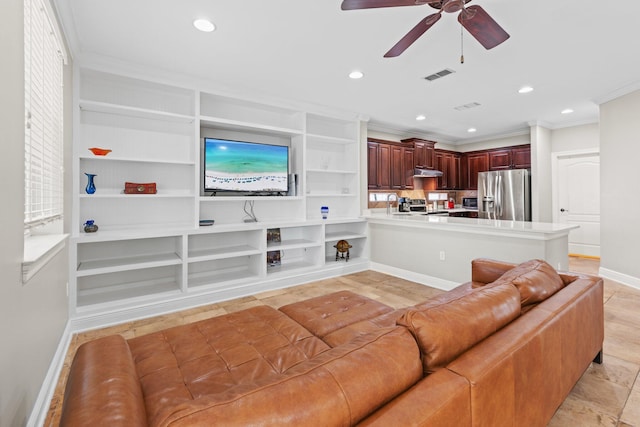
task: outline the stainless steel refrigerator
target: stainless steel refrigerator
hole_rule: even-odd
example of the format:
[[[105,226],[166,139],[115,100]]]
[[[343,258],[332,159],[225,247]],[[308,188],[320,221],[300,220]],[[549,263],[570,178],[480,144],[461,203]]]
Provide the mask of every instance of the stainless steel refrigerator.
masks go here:
[[[524,169],[485,172],[478,173],[478,218],[524,221],[531,221],[531,211],[530,174],[528,170]]]

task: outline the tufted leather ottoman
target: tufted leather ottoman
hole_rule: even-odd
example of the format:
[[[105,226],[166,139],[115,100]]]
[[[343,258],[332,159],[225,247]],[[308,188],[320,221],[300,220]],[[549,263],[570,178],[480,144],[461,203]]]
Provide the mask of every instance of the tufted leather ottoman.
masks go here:
[[[334,293],[294,303],[281,307],[279,310],[321,339],[331,333],[357,322],[374,318],[383,314],[394,312],[393,308],[372,299],[347,291],[340,291]]]

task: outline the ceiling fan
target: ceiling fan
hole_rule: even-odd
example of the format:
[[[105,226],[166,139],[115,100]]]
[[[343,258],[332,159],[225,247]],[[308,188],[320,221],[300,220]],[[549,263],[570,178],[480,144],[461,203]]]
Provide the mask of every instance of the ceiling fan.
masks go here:
[[[510,37],[508,33],[481,7],[476,5],[464,7],[470,0],[442,0],[438,1],[430,0],[343,0],[341,10],[349,10],[405,6],[414,6],[426,4],[439,11],[424,18],[384,55],[384,57],[395,57],[401,54],[440,19],[443,11],[449,13],[459,12],[458,21],[486,50],[491,49],[505,41]]]

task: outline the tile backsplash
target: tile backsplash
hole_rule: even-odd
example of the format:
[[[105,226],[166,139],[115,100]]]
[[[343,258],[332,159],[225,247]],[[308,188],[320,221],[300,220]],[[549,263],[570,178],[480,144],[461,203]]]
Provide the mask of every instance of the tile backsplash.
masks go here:
[[[386,208],[386,199],[382,201],[372,201],[371,194],[385,194],[394,193],[399,197],[407,197],[413,199],[424,199],[427,197],[427,193],[447,193],[447,199],[452,198],[454,199],[456,205],[462,205],[462,197],[477,197],[477,190],[454,190],[450,191],[442,190],[437,190],[425,192],[424,190],[420,189],[417,190],[369,190],[368,205],[368,209],[379,208]],[[393,199],[390,206],[397,207],[397,200]]]

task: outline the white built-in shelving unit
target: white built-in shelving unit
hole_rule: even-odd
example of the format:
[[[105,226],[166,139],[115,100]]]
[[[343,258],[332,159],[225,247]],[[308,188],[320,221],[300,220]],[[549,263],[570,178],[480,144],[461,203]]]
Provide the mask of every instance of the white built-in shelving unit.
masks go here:
[[[366,221],[360,218],[360,137],[358,120],[287,108],[83,68],[77,71],[74,122],[73,189],[70,302],[73,319],[84,319],[86,327],[235,297],[363,269],[368,266],[367,232]],[[253,196],[211,195],[203,192],[201,179],[202,139],[207,136],[289,146],[290,172],[296,179],[295,190],[283,196]],[[157,194],[126,195],[122,192],[127,182],[156,182]],[[335,243],[345,238],[352,245],[349,262],[335,260]],[[281,265],[267,266],[267,251],[281,251]],[[266,242],[268,228],[281,228],[281,242]],[[86,173],[95,174],[96,193],[86,194]],[[100,227],[97,233],[84,233],[82,224],[91,218]],[[252,206],[259,222],[245,223],[245,209]],[[96,156],[90,151],[92,147],[112,149],[108,156]],[[207,227],[199,226],[200,219],[215,219],[215,225]],[[322,220],[320,206],[329,206],[329,219]]]

